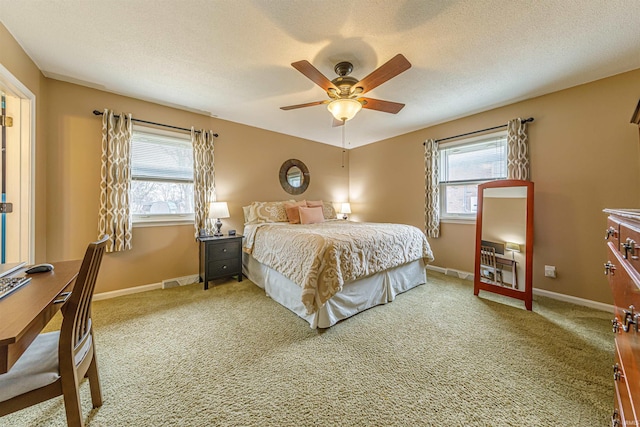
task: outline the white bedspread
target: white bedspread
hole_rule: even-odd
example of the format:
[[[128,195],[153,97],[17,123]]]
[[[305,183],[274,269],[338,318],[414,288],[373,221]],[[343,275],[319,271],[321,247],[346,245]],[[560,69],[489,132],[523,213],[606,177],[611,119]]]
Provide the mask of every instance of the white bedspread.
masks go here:
[[[243,249],[261,263],[277,271],[302,288],[302,301],[308,313],[313,313],[329,299],[343,288],[344,284],[357,279],[422,258],[425,263],[433,261],[433,256],[425,235],[418,228],[408,225],[380,223],[360,223],[341,220],[335,220],[317,224],[306,225],[282,223],[265,223],[245,225],[244,233],[245,237]]]

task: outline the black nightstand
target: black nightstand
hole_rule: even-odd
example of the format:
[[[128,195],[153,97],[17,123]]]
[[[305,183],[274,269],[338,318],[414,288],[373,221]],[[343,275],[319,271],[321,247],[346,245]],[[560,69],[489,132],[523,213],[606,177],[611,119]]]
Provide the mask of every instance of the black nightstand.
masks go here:
[[[199,250],[200,254],[199,272],[200,278],[204,283],[204,289],[207,290],[209,281],[220,278],[237,275],[238,282],[242,282],[242,235],[226,236],[218,237],[199,237],[200,246]]]

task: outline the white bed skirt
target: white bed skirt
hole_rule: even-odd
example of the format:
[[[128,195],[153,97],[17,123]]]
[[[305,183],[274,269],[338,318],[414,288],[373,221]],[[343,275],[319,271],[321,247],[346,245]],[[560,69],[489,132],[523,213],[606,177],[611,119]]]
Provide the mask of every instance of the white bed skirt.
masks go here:
[[[251,255],[243,253],[243,273],[254,283],[265,290],[266,294],[274,300],[289,309],[308,322],[311,328],[327,328],[342,320],[371,307],[393,301],[398,294],[417,286],[426,283],[426,272],[425,265],[422,259],[418,260],[345,284],[342,290],[325,303],[317,312],[309,315],[301,301],[301,288],[278,272],[256,261]]]

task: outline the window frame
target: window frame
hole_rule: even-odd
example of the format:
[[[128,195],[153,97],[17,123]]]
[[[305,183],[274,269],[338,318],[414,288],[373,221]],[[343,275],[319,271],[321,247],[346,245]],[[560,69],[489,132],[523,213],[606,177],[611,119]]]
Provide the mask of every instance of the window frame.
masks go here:
[[[475,223],[477,218],[477,212],[468,214],[458,214],[446,212],[446,187],[450,185],[463,185],[470,184],[479,185],[486,182],[507,179],[507,163],[508,157],[507,134],[507,129],[500,131],[491,133],[462,139],[456,141],[441,143],[439,146],[438,160],[439,164],[439,192],[440,214],[440,221],[446,223],[459,223],[468,224]],[[443,148],[446,149],[477,144],[497,138],[504,139],[505,149],[505,176],[492,179],[472,179],[456,181],[443,181],[442,176],[444,169],[442,162]]]
[[[137,228],[144,227],[182,225],[193,225],[195,222],[195,211],[194,213],[156,214],[135,214],[131,213],[132,225]],[[172,131],[137,125],[133,125],[133,133],[152,134],[150,135],[163,136],[183,140],[190,145],[192,145],[191,136],[182,132]],[[171,180],[169,179],[165,182],[181,182],[193,184],[193,177],[191,181],[183,180]],[[152,179],[141,179],[140,181],[165,181],[160,179],[150,178]],[[137,180],[131,172],[131,181]],[[132,152],[133,150],[133,139],[132,141]],[[131,202],[131,193],[130,195],[130,204]],[[134,160],[131,157],[131,162]]]

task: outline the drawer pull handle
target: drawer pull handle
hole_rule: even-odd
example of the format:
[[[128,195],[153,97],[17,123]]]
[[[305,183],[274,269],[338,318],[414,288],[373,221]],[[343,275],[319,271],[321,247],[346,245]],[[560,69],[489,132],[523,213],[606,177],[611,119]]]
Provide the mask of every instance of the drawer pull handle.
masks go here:
[[[636,260],[639,258],[635,255],[636,243],[635,241],[629,238],[627,238],[625,242],[622,245],[624,249],[624,257],[625,259],[629,259],[629,255],[631,255],[631,259]]]
[[[223,265],[222,268],[223,270],[227,269],[227,265]]]
[[[59,304],[64,303],[68,300],[72,293],[73,292],[65,292],[60,294],[58,299],[54,300],[54,304]]]
[[[615,238],[619,237],[618,236],[618,233],[616,229],[614,227],[610,226],[606,231],[605,240],[609,240],[609,238],[613,236]]]
[[[617,362],[614,366],[613,364],[613,377],[614,381],[619,381],[621,377],[621,371],[620,367],[618,363]]]
[[[628,310],[623,310],[624,317],[622,326],[624,332],[629,332],[631,325],[634,325],[634,329],[637,334],[638,330],[638,320],[640,316],[638,313],[634,313],[635,308],[632,304]]]
[[[609,274],[614,277],[616,268],[616,266],[609,261],[608,262],[604,264],[605,271],[604,272],[605,275],[609,275]]]
[[[227,252],[227,248],[223,248],[222,252],[226,253]]]
[[[615,409],[611,417],[611,423],[612,427],[620,427],[620,415],[618,409]]]

